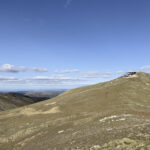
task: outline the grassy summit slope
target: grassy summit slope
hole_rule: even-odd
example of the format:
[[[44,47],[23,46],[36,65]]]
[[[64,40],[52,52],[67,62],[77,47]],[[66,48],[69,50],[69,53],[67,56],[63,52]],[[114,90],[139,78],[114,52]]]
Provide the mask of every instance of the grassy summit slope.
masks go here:
[[[150,75],[145,73],[137,73],[136,75],[129,78],[121,77],[115,80],[90,86],[75,89],[66,92],[52,99],[17,109],[6,111],[0,113],[0,144],[1,150],[34,150],[32,149],[41,150],[51,150],[88,149],[92,148],[95,149],[110,149],[108,148],[118,149],[123,145],[122,149],[131,149],[149,147],[150,139]]]

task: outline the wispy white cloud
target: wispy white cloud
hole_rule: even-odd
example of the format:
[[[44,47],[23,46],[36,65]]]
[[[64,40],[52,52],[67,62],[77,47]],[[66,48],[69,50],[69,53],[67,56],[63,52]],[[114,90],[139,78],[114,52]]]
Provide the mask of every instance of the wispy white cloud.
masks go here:
[[[143,71],[146,70],[150,70],[150,65],[146,65],[148,66],[143,66],[139,69]]]
[[[66,8],[68,8],[70,4],[71,4],[73,0],[66,0],[66,2],[64,6]]]
[[[0,72],[5,72],[14,73],[23,72],[27,70],[27,68],[23,66],[16,66],[9,64],[4,64],[0,66]]]
[[[102,73],[104,75],[113,75],[117,73],[115,72],[107,71]]]
[[[63,76],[49,76],[51,77],[40,78],[42,77],[37,77],[33,80],[39,81],[39,82],[44,80],[49,84],[61,84],[59,85],[64,84],[69,84],[67,83],[72,84],[77,84],[81,82],[82,82],[86,81],[80,78],[73,77]]]
[[[107,78],[112,78],[112,75],[104,74],[103,75],[102,74],[100,78],[109,79]]]
[[[58,71],[60,70],[55,70],[54,73],[59,74],[67,74],[74,73],[79,74],[77,75],[83,78],[87,78],[91,79],[94,78],[92,79],[97,78],[107,78],[112,76],[115,75],[123,73],[123,71],[112,72],[108,71],[104,72],[96,71],[87,71],[83,72],[85,71],[81,71],[78,69],[74,69],[70,70],[66,70]]]
[[[37,80],[62,80],[60,79],[66,80],[71,79],[71,77],[65,76],[37,76],[30,79]]]
[[[38,68],[36,67],[30,68],[23,66],[17,66],[10,64],[4,64],[0,66],[0,72],[13,73],[17,73],[21,72],[30,71],[37,72],[38,73],[46,72],[50,71],[46,68]]]
[[[120,70],[119,71],[113,72],[108,71],[104,72],[96,71],[82,72],[80,72],[81,76],[84,78],[92,78],[90,79],[95,78],[112,78],[112,77],[117,75],[122,74],[125,72]]]
[[[84,80],[80,78],[71,77],[65,76],[38,76],[34,77],[29,79],[27,79],[33,83],[44,84],[69,84],[67,83],[73,84],[78,83],[82,81],[83,83]]]
[[[56,70],[53,72],[59,74],[72,73],[79,73],[81,71],[77,69],[72,69],[70,70],[66,70],[58,71],[60,70]]]
[[[122,70],[118,70],[117,72],[116,70],[116,74],[122,74],[126,73]]]
[[[101,74],[99,71],[90,71],[88,72],[82,72],[80,73],[83,78],[99,78]]]
[[[69,85],[78,84],[85,81],[84,79],[72,77],[64,76],[37,76],[29,78],[18,78],[14,77],[0,76],[0,83],[8,84],[13,85],[11,84],[16,84],[31,85],[46,85],[44,84],[49,85],[64,85],[71,84]]]
[[[0,76],[0,81],[14,81],[19,80],[17,78],[13,77]]]
[[[50,71],[46,68],[31,68],[31,71],[40,73],[42,72],[46,72]]]

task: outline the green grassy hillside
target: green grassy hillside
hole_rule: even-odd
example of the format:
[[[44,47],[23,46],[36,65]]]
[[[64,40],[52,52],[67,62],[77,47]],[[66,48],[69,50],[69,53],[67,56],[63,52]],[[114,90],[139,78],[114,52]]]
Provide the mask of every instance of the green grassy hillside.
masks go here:
[[[6,111],[0,113],[0,150],[71,150],[77,150],[103,149],[107,150],[136,149],[148,149],[150,142],[150,74],[142,73],[137,73],[136,75],[129,77],[121,77],[115,80],[90,86],[75,89],[66,92],[52,99],[17,109]]]

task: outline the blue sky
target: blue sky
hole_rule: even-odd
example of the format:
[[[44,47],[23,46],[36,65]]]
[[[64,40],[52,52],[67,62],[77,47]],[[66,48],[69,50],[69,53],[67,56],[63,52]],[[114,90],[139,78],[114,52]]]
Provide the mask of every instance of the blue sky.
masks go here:
[[[150,0],[1,0],[0,3],[0,81],[0,90],[11,89],[48,89],[55,88],[59,89],[68,88],[72,88],[84,85],[97,83],[110,80],[128,71],[133,70],[149,72],[150,68],[150,8],[149,10]]]

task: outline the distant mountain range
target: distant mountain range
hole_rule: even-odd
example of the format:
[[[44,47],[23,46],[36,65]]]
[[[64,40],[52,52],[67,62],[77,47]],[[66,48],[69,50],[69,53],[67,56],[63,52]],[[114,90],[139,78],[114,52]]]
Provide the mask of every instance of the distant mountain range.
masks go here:
[[[0,115],[0,144],[1,150],[74,150],[150,150],[150,74],[139,72],[140,73],[129,74],[108,82],[100,83],[95,85],[74,89],[61,94],[54,98],[34,104],[19,108],[1,112]]]

